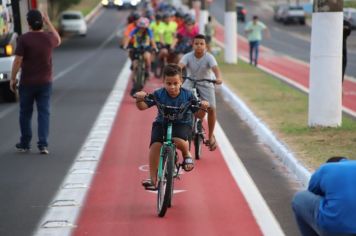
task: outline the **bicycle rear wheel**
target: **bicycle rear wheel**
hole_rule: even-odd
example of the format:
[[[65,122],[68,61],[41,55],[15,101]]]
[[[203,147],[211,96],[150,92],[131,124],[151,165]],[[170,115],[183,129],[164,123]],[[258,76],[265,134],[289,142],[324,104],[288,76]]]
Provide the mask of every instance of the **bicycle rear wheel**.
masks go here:
[[[144,86],[145,76],[144,66],[142,66],[143,61],[139,61],[139,64],[136,71],[135,77],[134,88],[136,91],[140,91],[142,90]]]
[[[159,217],[163,217],[165,214],[167,210],[167,208],[171,206],[171,200],[173,193],[173,184],[174,162],[174,158],[175,152],[173,148],[169,146],[165,147],[164,153],[162,161],[162,175],[163,176],[159,177],[158,183],[157,206],[157,212]]]
[[[157,63],[155,68],[154,70],[154,74],[156,78],[161,78],[163,74],[164,66],[164,61],[163,61],[159,59],[157,59],[156,63]]]
[[[194,136],[194,140],[195,154],[195,159],[198,160],[201,158],[202,148],[203,137],[202,130],[202,122],[201,120],[197,120],[195,129],[196,129]]]

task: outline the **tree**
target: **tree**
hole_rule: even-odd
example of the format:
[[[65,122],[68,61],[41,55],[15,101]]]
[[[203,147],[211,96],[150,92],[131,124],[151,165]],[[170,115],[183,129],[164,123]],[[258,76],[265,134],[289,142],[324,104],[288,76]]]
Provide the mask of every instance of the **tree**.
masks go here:
[[[71,6],[77,4],[81,2],[81,0],[48,0],[49,8],[49,14],[51,18],[52,19],[56,19],[56,18],[60,12],[67,9]]]

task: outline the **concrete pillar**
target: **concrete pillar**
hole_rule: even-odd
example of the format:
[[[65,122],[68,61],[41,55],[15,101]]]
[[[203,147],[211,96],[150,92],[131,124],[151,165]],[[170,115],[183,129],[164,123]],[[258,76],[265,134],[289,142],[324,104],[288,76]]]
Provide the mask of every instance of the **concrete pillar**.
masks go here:
[[[342,119],[342,45],[343,23],[343,0],[315,0],[312,18],[311,52],[310,59],[310,74],[309,113],[308,122],[309,126],[336,127],[341,125]]]
[[[204,34],[205,29],[204,31],[205,26],[208,21],[208,18],[209,14],[207,8],[207,4],[206,0],[201,0],[201,4],[199,24],[199,32],[202,34]]]
[[[225,3],[225,8],[224,29],[224,35],[225,51],[225,55],[224,59],[226,63],[230,63],[233,64],[237,63],[237,22],[236,5],[236,1],[234,0],[226,0]]]

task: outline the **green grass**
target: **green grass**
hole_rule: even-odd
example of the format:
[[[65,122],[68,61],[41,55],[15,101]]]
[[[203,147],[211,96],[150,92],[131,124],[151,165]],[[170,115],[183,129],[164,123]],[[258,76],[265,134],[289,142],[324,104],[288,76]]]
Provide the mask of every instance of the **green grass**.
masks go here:
[[[236,65],[227,64],[223,63],[223,57],[221,55],[217,57],[223,76],[225,82],[250,108],[257,116],[261,118],[276,135],[283,142],[292,150],[296,157],[312,170],[325,161],[327,157],[335,155],[341,155],[356,159],[356,121],[347,117],[343,116],[342,126],[338,128],[309,128],[307,124],[308,116],[308,98],[306,94],[293,88],[281,81],[241,61]]]
[[[356,0],[347,0],[349,1],[344,1],[344,7],[347,8],[351,7],[352,8],[356,8]]]

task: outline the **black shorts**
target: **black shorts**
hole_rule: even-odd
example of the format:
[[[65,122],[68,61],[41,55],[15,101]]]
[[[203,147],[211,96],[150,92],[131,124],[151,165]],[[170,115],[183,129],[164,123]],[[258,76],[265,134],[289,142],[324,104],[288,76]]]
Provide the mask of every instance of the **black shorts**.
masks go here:
[[[172,135],[172,137],[174,137],[182,139],[186,141],[190,138],[192,131],[192,129],[190,125],[186,124],[173,124]],[[164,137],[166,134],[167,126],[163,127],[164,126],[160,123],[154,122],[152,125],[151,137],[150,146],[154,143],[157,142],[163,143],[164,139]]]

